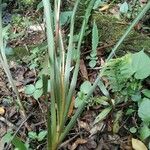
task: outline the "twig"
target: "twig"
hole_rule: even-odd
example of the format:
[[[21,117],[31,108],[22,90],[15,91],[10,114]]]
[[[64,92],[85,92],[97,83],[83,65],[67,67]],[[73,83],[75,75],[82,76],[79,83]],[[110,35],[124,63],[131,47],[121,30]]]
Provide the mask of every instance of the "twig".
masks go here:
[[[58,149],[62,148],[63,147],[76,138],[79,134],[78,132],[78,134],[66,141],[61,144]]]
[[[5,118],[1,116],[0,119],[0,121],[4,122],[6,125],[17,130],[17,127]]]

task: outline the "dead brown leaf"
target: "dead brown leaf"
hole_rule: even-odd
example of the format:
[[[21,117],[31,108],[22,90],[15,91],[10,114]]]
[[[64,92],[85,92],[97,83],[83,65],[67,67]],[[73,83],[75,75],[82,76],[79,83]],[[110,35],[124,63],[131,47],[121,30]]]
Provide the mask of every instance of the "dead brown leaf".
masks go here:
[[[72,117],[71,116],[73,112],[74,104],[75,100],[75,96],[73,96],[72,99],[69,110],[68,115],[68,117]]]
[[[132,138],[132,146],[134,150],[148,150],[146,146],[145,147],[144,143],[137,139]]]
[[[79,139],[76,140],[71,147],[71,149],[69,150],[74,150],[79,146],[77,145],[81,145],[87,143],[87,140],[79,138]]]
[[[84,129],[89,132],[90,131],[90,127],[88,123],[87,122],[79,121],[78,122],[79,127]]]
[[[107,4],[105,5],[101,8],[100,7],[99,11],[104,11],[108,10],[110,5]]]
[[[87,68],[86,67],[83,59],[81,59],[80,62],[80,70],[82,77],[86,80],[88,80],[88,75]]]
[[[0,115],[4,115],[5,114],[5,110],[4,107],[0,107]]]

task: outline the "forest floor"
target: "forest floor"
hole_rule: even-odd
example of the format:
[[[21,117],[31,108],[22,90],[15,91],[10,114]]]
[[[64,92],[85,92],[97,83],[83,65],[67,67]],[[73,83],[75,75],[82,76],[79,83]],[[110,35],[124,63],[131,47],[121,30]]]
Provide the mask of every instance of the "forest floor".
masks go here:
[[[12,48],[17,49],[16,56],[8,57],[10,70],[14,80],[16,86],[19,92],[20,97],[25,107],[27,118],[24,120],[22,116],[19,112],[15,102],[13,101],[16,97],[14,93],[11,88],[10,84],[4,71],[0,65],[0,139],[9,131],[13,133],[18,137],[25,143],[29,145],[30,149],[45,150],[46,148],[46,140],[45,135],[41,141],[34,135],[42,131],[46,131],[46,118],[45,116],[47,107],[43,96],[36,99],[36,94],[35,96],[26,94],[25,89],[27,85],[34,84],[39,80],[39,74],[41,71],[42,66],[40,61],[44,62],[43,60],[47,58],[42,52],[42,54],[36,49],[37,45],[40,45],[45,42],[45,32],[40,30],[41,31],[29,31],[24,35],[18,38],[10,40],[8,45]],[[60,149],[77,150],[122,150],[131,150],[133,149],[131,140],[133,137],[137,138],[136,134],[130,132],[129,127],[138,126],[137,114],[130,116],[132,117],[123,115],[119,120],[119,127],[117,127],[118,131],[115,133],[113,133],[114,123],[114,119],[115,113],[111,112],[106,116],[104,120],[97,123],[98,124],[93,124],[94,120],[103,109],[106,105],[102,105],[97,102],[100,98],[103,95],[98,87],[94,92],[93,97],[95,98],[95,102],[88,105],[77,122],[75,126],[69,133],[64,142],[60,145]],[[99,72],[99,65],[105,62],[108,53],[105,47],[105,43],[100,43],[103,45],[98,48],[97,53],[98,58],[97,61],[97,66],[93,69],[89,67],[88,60],[86,59],[90,52],[91,46],[87,44],[89,39],[86,38],[84,47],[82,51],[80,64],[80,68],[76,90],[79,91],[81,84],[85,81],[89,80],[92,84]],[[109,5],[105,5],[99,9],[100,13],[112,15],[116,16],[120,13],[118,11],[118,4],[113,5],[110,10]],[[115,109],[118,111],[123,110],[125,114],[125,110],[131,105],[128,103],[120,103]],[[135,27],[142,36],[144,31],[148,32],[146,28],[142,29],[143,22],[142,21]],[[21,32],[23,27],[19,27],[15,24],[13,27],[13,32]],[[31,12],[29,11],[23,16],[28,15],[32,18],[35,18],[37,12]],[[72,107],[70,110],[69,117],[71,118],[77,108]],[[10,143],[3,149],[14,149]],[[34,46],[35,55],[32,51],[30,45]],[[149,89],[150,87],[148,81],[144,83]],[[77,94],[76,92],[73,98],[73,106]],[[122,18],[130,22],[126,15]],[[67,26],[64,27],[64,32],[67,32]],[[18,47],[22,49],[25,50],[18,52]],[[106,86],[108,81],[104,79]],[[141,3],[145,3],[148,1],[141,1]],[[27,122],[28,126],[25,125]],[[28,133],[31,132],[31,135]],[[150,23],[150,17],[149,20]],[[0,149],[1,150],[1,144]]]

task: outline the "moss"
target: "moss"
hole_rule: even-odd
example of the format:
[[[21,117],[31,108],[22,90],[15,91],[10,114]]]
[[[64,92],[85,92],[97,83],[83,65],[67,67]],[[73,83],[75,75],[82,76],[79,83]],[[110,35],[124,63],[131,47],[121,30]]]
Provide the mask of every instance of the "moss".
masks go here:
[[[98,14],[94,14],[92,17],[93,20],[95,20],[98,26],[100,37],[100,42],[107,45],[115,44],[124,33],[126,30],[128,26],[129,25],[125,22],[119,20],[111,15],[103,15],[99,13]],[[125,40],[123,44],[121,45],[119,49],[125,51],[131,51],[131,52],[135,51],[139,51],[142,49],[146,49],[144,50],[150,54],[150,37],[147,36],[143,34],[139,33],[133,29],[129,35]],[[108,47],[107,49],[108,51],[113,47]]]

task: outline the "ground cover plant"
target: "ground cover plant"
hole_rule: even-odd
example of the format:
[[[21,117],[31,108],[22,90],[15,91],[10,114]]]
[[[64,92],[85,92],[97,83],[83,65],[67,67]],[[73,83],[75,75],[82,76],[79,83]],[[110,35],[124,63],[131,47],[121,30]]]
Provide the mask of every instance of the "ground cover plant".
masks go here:
[[[136,149],[137,145],[143,147],[140,149],[147,149],[146,147],[149,143],[148,139],[150,135],[150,126],[149,107],[150,103],[149,89],[143,84],[150,74],[149,68],[150,60],[149,56],[142,50],[136,53],[129,53],[121,57],[112,59],[115,55],[119,47],[134,27],[150,8],[150,2],[148,2],[139,13],[120,38],[108,56],[105,56],[105,61],[101,60],[101,66],[97,68],[98,62],[98,55],[97,51],[101,34],[99,33],[95,19],[92,23],[92,30],[90,31],[88,23],[92,14],[92,10],[97,8],[101,5],[101,1],[93,0],[86,2],[86,8],[82,17],[82,23],[79,29],[79,33],[75,33],[76,13],[81,4],[81,0],[77,0],[74,4],[73,10],[67,18],[70,18],[70,26],[67,33],[63,33],[64,24],[61,20],[61,1],[54,0],[54,2],[47,0],[43,0],[38,9],[44,8],[44,14],[46,30],[46,47],[44,47],[45,53],[41,52],[38,48],[31,52],[30,62],[29,66],[34,70],[38,68],[38,64],[43,70],[41,63],[42,59],[39,59],[38,54],[42,55],[46,54],[48,56],[46,59],[42,56],[46,61],[46,69],[49,71],[41,71],[34,82],[29,81],[27,85],[24,86],[24,93],[27,99],[34,98],[33,102],[38,104],[44,119],[45,127],[37,131],[32,131],[32,127],[28,121],[33,114],[27,111],[26,102],[22,103],[22,99],[11,74],[5,53],[6,42],[3,35],[2,20],[0,20],[1,24],[0,29],[0,41],[1,51],[0,60],[11,86],[15,93],[16,97],[16,105],[23,120],[16,132],[10,131],[3,136],[0,142],[2,148],[6,149],[10,149],[12,143],[12,147],[18,149],[47,149],[51,150],[62,149],[65,143],[61,143],[67,139],[68,144],[72,139],[69,133],[76,123],[86,106],[92,107],[96,104],[100,109],[92,122],[93,127],[90,131],[85,127],[83,127],[91,133],[90,137],[98,132],[99,129],[94,129],[99,127],[103,120],[108,119],[111,115],[113,119],[112,126],[112,133],[118,133],[121,127],[120,123],[123,117],[123,115],[129,119],[133,117],[133,113],[138,116],[137,121],[134,120],[134,123],[127,127],[129,132],[133,134],[136,133],[135,137],[139,137],[145,144],[145,145],[139,140],[131,137],[132,148]],[[81,66],[80,61],[83,48],[84,39],[91,34],[91,51],[84,61],[87,61],[90,69],[97,70],[97,77],[93,83],[87,80],[89,75],[85,75],[87,79],[79,86],[79,90],[75,96],[77,88],[79,71]],[[76,149],[79,145],[83,145],[89,142],[81,138],[74,142],[70,149]],[[119,6],[121,14],[126,14],[128,11],[128,4],[125,2]],[[97,87],[99,87],[101,94],[100,98],[94,97]],[[104,4],[103,9],[106,9],[116,1],[114,1],[108,5]],[[2,115],[5,114],[5,108],[1,107],[0,111]],[[43,106],[45,110],[42,109],[41,103],[41,99],[44,101]],[[25,124],[25,132],[20,129]],[[84,70],[84,74],[87,74],[85,67],[82,63]],[[94,149],[99,148],[98,144],[95,148],[93,145]],[[75,41],[75,35],[78,35],[77,39]],[[75,51],[76,56],[72,57]],[[77,109],[73,109],[74,105]],[[2,6],[1,8],[1,15],[2,13]],[[17,133],[21,131],[20,135]],[[69,20],[66,19],[65,23]],[[38,145],[36,148],[33,146]],[[124,111],[127,113],[124,115]],[[31,110],[33,109],[31,105]]]

